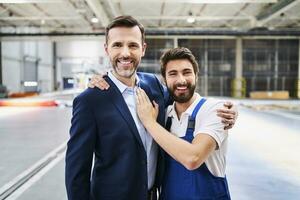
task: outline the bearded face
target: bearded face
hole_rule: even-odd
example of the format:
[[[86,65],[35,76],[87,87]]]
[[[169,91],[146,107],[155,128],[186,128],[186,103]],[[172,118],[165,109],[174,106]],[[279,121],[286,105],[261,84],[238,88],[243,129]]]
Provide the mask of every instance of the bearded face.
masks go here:
[[[167,63],[166,68],[165,81],[169,92],[174,101],[180,103],[185,103],[189,101],[193,96],[195,91],[196,85],[196,78],[197,78],[194,71],[193,66],[189,60],[185,59],[179,59],[177,60],[172,60]]]
[[[140,59],[137,58],[132,56],[125,56],[127,57],[121,56],[122,57],[117,56],[113,58],[112,57],[111,61],[113,69],[117,75],[121,77],[128,78],[132,77],[135,73],[140,62]]]
[[[187,82],[185,83],[179,83],[172,85],[168,86],[168,89],[169,93],[173,99],[175,101],[179,103],[185,103],[189,101],[192,97],[194,93],[196,86],[197,85]]]
[[[140,30],[137,25],[134,27],[116,27],[111,29],[108,34],[108,40],[106,45],[105,43],[105,50],[109,58],[114,71],[118,78],[125,79],[131,78],[135,73],[139,64],[140,64],[141,60],[145,53],[146,45],[142,40],[142,35]]]

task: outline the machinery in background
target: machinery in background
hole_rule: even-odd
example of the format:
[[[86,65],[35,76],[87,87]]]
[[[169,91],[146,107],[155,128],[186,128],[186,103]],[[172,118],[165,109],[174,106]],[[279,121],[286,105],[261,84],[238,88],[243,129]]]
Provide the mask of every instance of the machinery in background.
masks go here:
[[[1,84],[0,85],[0,98],[7,98],[8,96],[8,91],[6,86]]]

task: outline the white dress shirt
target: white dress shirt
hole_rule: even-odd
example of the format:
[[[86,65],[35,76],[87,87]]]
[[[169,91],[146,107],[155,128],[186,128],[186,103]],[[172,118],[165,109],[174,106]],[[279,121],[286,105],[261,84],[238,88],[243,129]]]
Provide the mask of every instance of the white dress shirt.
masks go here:
[[[121,93],[126,103],[133,118],[141,139],[145,150],[147,155],[147,161],[148,183],[148,189],[151,189],[153,186],[155,178],[157,161],[157,144],[153,140],[151,136],[146,130],[141,122],[138,117],[136,109],[136,91],[138,87],[140,81],[138,76],[136,74],[136,83],[134,87],[129,87],[120,81],[110,72],[109,71],[108,76],[113,82],[117,87]]]

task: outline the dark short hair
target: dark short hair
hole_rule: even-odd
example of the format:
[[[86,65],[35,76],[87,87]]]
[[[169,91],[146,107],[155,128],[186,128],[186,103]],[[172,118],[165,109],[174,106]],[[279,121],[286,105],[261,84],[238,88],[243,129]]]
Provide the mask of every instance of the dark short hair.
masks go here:
[[[169,61],[186,59],[187,60],[192,64],[194,71],[195,74],[197,74],[199,70],[198,68],[198,64],[194,56],[190,50],[186,48],[182,47],[177,47],[179,48],[174,48],[170,49],[163,53],[163,54],[160,58],[161,70],[161,74],[165,79],[166,77],[166,65],[167,65]]]
[[[136,19],[131,16],[119,16],[115,18],[114,18],[110,24],[106,27],[105,33],[106,43],[108,42],[108,34],[110,29],[117,27],[126,27],[131,28],[136,26],[140,29],[142,37],[142,42],[146,41],[145,40],[145,30],[142,24],[137,21]]]

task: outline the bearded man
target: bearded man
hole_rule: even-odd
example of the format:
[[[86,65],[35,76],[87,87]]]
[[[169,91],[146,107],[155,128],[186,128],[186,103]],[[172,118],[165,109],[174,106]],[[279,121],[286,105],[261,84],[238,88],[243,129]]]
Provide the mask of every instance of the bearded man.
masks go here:
[[[174,104],[168,107],[167,114],[167,122],[165,128],[155,121],[160,107],[153,100],[154,107],[144,91],[140,88],[137,93],[137,109],[138,115],[144,126],[161,148],[167,153],[165,157],[165,171],[162,184],[160,200],[182,200],[209,199],[230,200],[230,195],[227,180],[225,175],[228,134],[227,130],[224,130],[221,120],[216,114],[217,110],[223,107],[223,102],[217,100],[204,98],[194,91],[197,83],[198,65],[194,56],[188,48],[175,48],[167,51],[161,56],[161,72],[170,94],[174,100]]]

